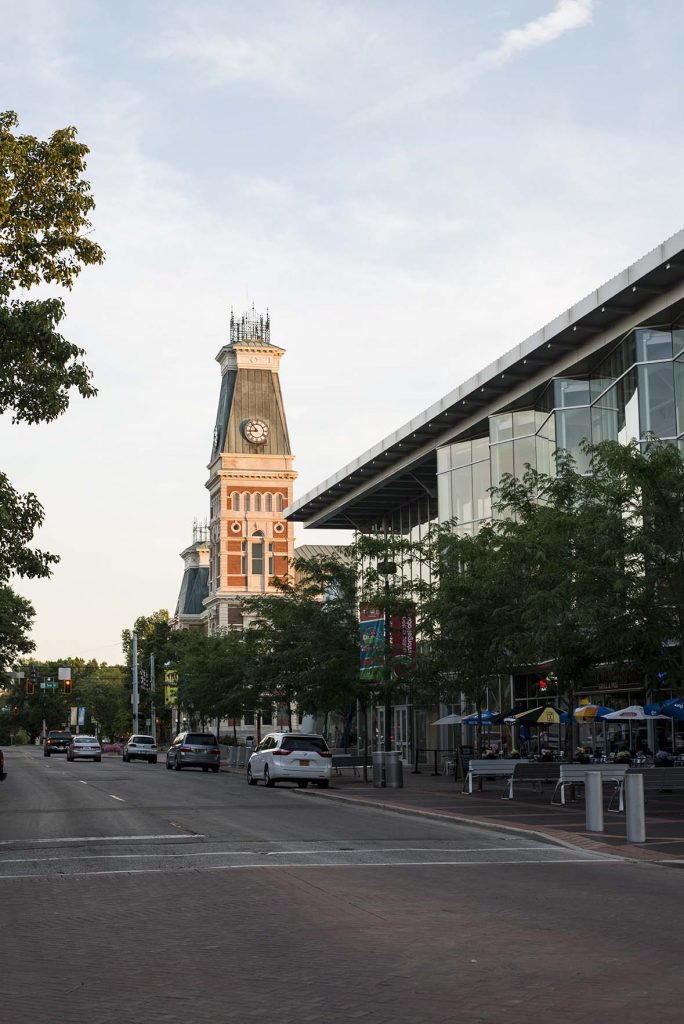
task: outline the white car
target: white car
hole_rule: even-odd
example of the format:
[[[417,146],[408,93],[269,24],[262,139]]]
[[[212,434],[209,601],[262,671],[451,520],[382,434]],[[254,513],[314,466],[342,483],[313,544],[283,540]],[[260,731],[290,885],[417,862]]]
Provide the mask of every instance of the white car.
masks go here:
[[[72,761],[79,759],[91,759],[97,762],[101,762],[101,757],[102,749],[97,737],[78,734],[72,737],[71,741],[67,749],[67,760]]]
[[[123,747],[122,758],[123,762],[129,762],[136,759],[140,759],[148,761],[148,763],[157,763],[157,746],[153,736],[136,734],[131,736]]]
[[[273,787],[276,781],[286,780],[295,781],[300,788],[307,788],[309,781],[313,782],[320,788],[328,788],[332,770],[332,757],[326,741],[322,735],[291,732],[274,732],[265,736],[250,756],[247,768],[247,780],[249,785],[256,785],[260,779],[266,786]]]

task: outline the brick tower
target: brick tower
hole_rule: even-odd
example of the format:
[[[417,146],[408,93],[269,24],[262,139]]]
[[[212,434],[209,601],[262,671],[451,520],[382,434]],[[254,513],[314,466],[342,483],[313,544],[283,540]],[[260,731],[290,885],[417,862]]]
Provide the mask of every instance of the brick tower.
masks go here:
[[[208,634],[244,625],[238,602],[244,597],[273,591],[273,577],[285,575],[294,552],[293,526],[284,519],[283,511],[292,501],[295,474],[278,372],[284,350],[270,343],[270,317],[257,316],[254,308],[238,321],[231,313],[230,342],[221,349],[216,358],[221,368],[222,379],[207,482],[210,498],[208,595],[205,600]]]

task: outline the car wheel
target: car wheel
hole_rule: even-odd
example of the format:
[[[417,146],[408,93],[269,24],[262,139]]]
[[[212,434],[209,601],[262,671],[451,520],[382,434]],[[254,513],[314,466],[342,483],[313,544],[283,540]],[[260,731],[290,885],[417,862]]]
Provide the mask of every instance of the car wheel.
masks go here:
[[[219,771],[219,766],[212,766],[212,770],[214,773],[218,773]]]
[[[174,761],[174,768],[177,772],[178,771],[182,770],[182,765],[177,755]]]
[[[202,771],[206,773],[207,771],[208,773],[209,768],[208,766],[202,766]]]
[[[46,757],[50,757],[50,752],[46,751],[44,751],[44,756]]]
[[[325,779],[326,780],[321,780],[317,781],[317,787],[323,789],[327,789],[329,786],[329,780]]]
[[[308,786],[308,780],[298,780],[297,783],[298,788],[302,789],[306,789]]]
[[[257,786],[257,780],[253,778],[251,767],[248,766],[247,771],[247,779],[248,785],[253,786]]]
[[[157,762],[157,757],[155,756],[156,757],[151,757],[148,759],[148,763],[152,764],[156,764]]]
[[[167,757],[166,762],[166,768],[167,770],[171,770],[171,766],[170,762]]]
[[[128,763],[129,761],[130,760],[128,755],[126,754],[122,754],[122,759],[124,763]]]
[[[101,756],[98,756],[94,758],[94,761],[98,763],[101,763]]]
[[[264,769],[264,782],[267,787],[273,788],[275,784],[275,780],[271,779],[269,770],[267,765]]]

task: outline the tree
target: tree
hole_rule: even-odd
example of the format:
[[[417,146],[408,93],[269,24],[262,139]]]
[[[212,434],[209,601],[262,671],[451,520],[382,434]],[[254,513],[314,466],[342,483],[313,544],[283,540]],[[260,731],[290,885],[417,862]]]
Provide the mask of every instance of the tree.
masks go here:
[[[478,747],[482,747],[482,713],[488,687],[497,677],[510,669],[512,655],[511,642],[515,612],[508,587],[510,582],[506,570],[506,554],[497,525],[485,525],[476,536],[458,536],[453,523],[436,529],[428,542],[433,554],[432,578],[434,583],[425,599],[421,624],[424,648],[424,664],[438,685],[438,697],[449,703],[460,702],[462,694],[476,709],[478,716]]]
[[[103,263],[103,251],[88,235],[90,226],[88,215],[95,205],[88,183],[83,177],[87,147],[78,141],[75,127],[56,130],[47,141],[15,133],[19,121],[12,111],[0,113],[0,414],[11,410],[13,422],[50,422],[67,410],[72,387],[84,397],[95,395],[90,372],[82,360],[84,351],[66,340],[57,330],[65,314],[63,299],[52,297],[31,300],[16,296],[17,290],[26,291],[37,285],[56,285],[69,290],[84,265]],[[18,495],[0,471],[0,584],[15,574],[26,577],[47,577],[57,557],[28,547],[35,530],[43,521],[43,510],[34,494]]]
[[[35,646],[28,636],[33,618],[35,613],[31,604],[6,585],[0,585],[0,666],[13,664],[18,656],[28,653]]]

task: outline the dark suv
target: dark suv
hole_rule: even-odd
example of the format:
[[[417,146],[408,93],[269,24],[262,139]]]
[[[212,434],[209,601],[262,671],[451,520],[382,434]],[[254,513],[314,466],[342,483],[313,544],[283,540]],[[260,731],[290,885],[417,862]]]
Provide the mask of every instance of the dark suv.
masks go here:
[[[67,749],[73,737],[70,731],[52,730],[48,732],[44,745],[44,756],[49,757],[51,753],[67,753]]]

